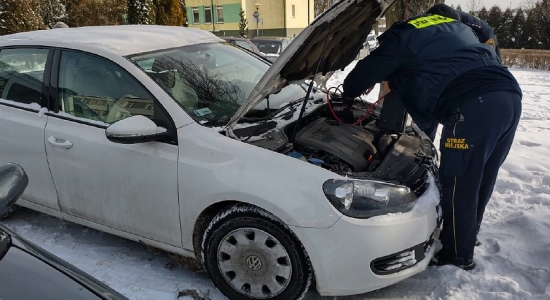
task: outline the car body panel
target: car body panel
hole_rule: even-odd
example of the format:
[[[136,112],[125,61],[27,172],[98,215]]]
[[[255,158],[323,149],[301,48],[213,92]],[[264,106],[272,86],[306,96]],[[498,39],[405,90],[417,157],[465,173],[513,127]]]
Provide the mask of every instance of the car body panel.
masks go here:
[[[12,101],[8,101],[0,99],[0,127],[2,131],[2,135],[0,135],[0,164],[4,164],[10,162],[18,162],[25,170],[31,180],[23,195],[24,198],[34,202],[38,201],[43,205],[50,208],[59,210],[56,191],[47,162],[44,146],[44,131],[48,117],[40,113],[38,103],[34,106],[21,105]]]
[[[113,228],[128,232],[174,246],[181,246],[181,239],[179,213],[177,164],[178,146],[164,143],[149,143],[125,145],[111,142],[106,138],[105,129],[53,116],[49,120],[45,132],[47,140],[53,137],[61,141],[69,141],[73,146],[69,149],[59,148],[46,141],[46,149],[50,168],[59,196],[59,204],[62,212]]]
[[[192,247],[191,239],[195,222],[199,214],[212,204],[224,201],[238,201],[255,205],[272,213],[287,224],[302,227],[327,228],[335,223],[342,215],[327,200],[322,190],[322,185],[326,180],[341,177],[333,173],[310,164],[276,152],[253,146],[247,145],[217,133],[215,130],[194,123],[178,130],[180,149],[180,158],[178,164],[178,172],[180,187],[179,192],[181,204],[182,226],[184,248]],[[286,175],[285,186],[277,185],[281,173]],[[204,178],[209,178],[208,182],[204,183]]]
[[[409,277],[424,270],[432,257],[435,247],[431,246],[426,250],[425,258],[414,265],[402,271],[387,275],[377,275],[372,271],[371,266],[372,261],[390,254],[397,253],[423,243],[429,241],[433,234],[438,222],[437,212],[438,190],[433,180],[429,190],[417,200],[417,204],[412,211],[395,215],[380,216],[368,219],[356,219],[344,216],[334,225],[326,229],[301,228],[291,227],[307,250],[315,271],[317,290],[322,296],[350,295],[364,293],[390,285]]]

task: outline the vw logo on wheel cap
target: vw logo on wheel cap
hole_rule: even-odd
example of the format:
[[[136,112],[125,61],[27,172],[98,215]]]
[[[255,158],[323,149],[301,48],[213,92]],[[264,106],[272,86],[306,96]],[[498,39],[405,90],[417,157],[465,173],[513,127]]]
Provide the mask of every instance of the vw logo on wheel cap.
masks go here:
[[[246,263],[249,269],[250,269],[253,271],[257,271],[261,269],[262,267],[262,262],[260,258],[254,255],[251,255],[246,258]]]

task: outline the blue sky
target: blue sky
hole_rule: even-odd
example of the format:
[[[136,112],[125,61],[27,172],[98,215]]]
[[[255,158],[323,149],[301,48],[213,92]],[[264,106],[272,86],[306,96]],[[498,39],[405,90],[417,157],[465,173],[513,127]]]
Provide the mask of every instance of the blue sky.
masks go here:
[[[482,8],[484,6],[488,9],[493,6],[496,5],[500,6],[503,10],[511,6],[512,8],[516,8],[520,6],[523,1],[524,0],[481,0],[481,4]],[[466,11],[468,6],[468,3],[471,1],[465,0],[446,0],[444,4],[450,5],[454,5],[455,7],[460,4],[463,10]]]

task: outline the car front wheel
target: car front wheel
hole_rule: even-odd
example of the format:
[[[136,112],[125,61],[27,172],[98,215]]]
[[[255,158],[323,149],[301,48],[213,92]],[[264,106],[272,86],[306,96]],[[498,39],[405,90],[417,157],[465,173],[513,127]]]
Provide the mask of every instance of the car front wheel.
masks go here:
[[[203,236],[202,249],[202,257],[204,266],[216,287],[230,299],[259,299],[292,300],[302,298],[309,288],[312,277],[312,268],[304,248],[295,236],[285,224],[269,213],[256,207],[248,205],[235,205],[217,214],[209,225]]]

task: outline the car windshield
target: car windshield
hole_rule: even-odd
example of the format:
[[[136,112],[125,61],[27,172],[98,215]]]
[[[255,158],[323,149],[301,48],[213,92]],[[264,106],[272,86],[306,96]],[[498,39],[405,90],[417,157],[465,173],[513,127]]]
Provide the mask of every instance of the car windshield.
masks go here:
[[[281,41],[275,41],[256,40],[252,40],[252,41],[261,52],[268,54],[279,54],[281,49]]]
[[[202,124],[221,125],[228,122],[241,105],[248,97],[256,85],[269,68],[268,64],[246,51],[226,43],[211,43],[186,46],[174,49],[163,50],[152,53],[134,55],[129,58],[142,69],[168,93],[194,118]],[[256,111],[278,108],[281,103],[304,97],[305,93],[298,85],[290,85],[277,94],[270,96],[270,108],[261,102],[255,107]]]

